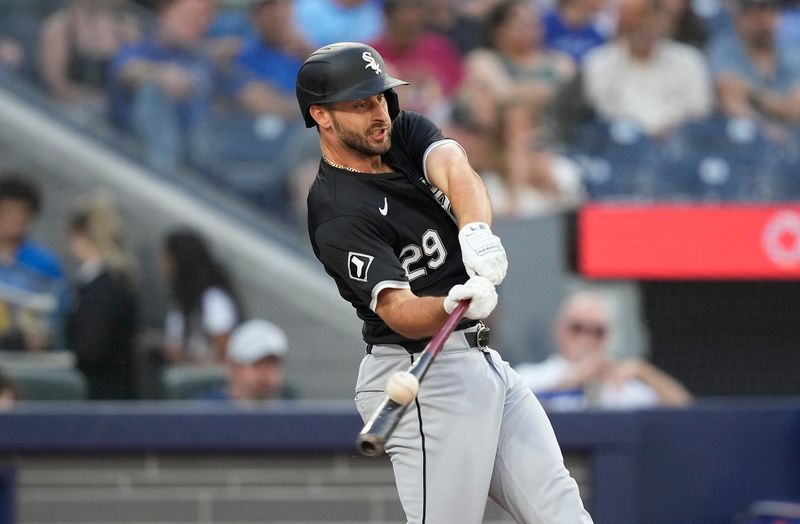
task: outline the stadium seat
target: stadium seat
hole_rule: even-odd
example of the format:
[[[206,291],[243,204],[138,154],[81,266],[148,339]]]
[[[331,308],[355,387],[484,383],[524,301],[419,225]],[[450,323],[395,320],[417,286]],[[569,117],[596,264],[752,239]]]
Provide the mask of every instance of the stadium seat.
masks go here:
[[[226,380],[226,367],[222,365],[193,365],[174,365],[164,368],[162,375],[162,390],[165,398],[172,400],[187,400],[195,398],[204,392],[224,384]]]
[[[660,165],[656,182],[657,192],[661,199],[683,199],[709,201],[727,201],[739,199],[744,191],[745,182],[752,173],[752,166],[745,164],[739,164],[726,155],[719,156],[711,154],[705,155],[693,152],[675,161],[663,161]]]
[[[769,155],[770,144],[756,123],[745,119],[729,119],[721,117],[713,117],[709,119],[690,123],[677,130],[665,150],[665,154],[660,160],[656,182],[657,194],[663,198],[690,198],[700,200],[763,200],[768,198],[766,168]]]
[[[583,181],[592,200],[626,200],[647,195],[650,191],[653,165],[658,155],[653,141],[636,126],[628,122],[607,122],[598,121],[582,126],[568,153],[582,169]]]
[[[777,201],[795,201],[800,199],[800,141],[790,141],[785,144],[778,145],[772,148],[767,167],[768,188],[770,200]],[[797,138],[800,139],[800,133]]]
[[[213,122],[206,168],[213,180],[229,190],[263,209],[276,211],[281,214],[288,199],[286,195],[286,182],[287,170],[284,161],[287,151],[292,146],[294,130],[277,117],[254,118],[241,112],[227,112],[216,116]]]
[[[18,386],[20,390],[20,399],[24,401],[78,401],[87,399],[87,387],[83,375],[78,371],[72,368],[52,368],[28,366],[7,366],[6,371],[10,377]]]

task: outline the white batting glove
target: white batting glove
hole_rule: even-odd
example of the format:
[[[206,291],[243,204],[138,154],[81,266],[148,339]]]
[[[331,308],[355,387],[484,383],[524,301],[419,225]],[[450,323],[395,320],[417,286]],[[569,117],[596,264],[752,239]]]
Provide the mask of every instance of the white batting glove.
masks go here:
[[[492,233],[489,225],[482,222],[474,222],[466,225],[461,229],[458,236],[461,247],[463,263],[467,272],[470,277],[480,276],[488,278],[492,284],[496,285],[500,284],[506,275],[508,264],[506,253],[499,238]]]
[[[449,315],[455,308],[460,300],[470,299],[470,303],[465,314],[466,317],[471,319],[480,320],[489,316],[496,306],[498,301],[498,296],[494,286],[488,279],[484,277],[477,276],[471,278],[463,284],[459,284],[452,287],[444,301],[444,309]]]

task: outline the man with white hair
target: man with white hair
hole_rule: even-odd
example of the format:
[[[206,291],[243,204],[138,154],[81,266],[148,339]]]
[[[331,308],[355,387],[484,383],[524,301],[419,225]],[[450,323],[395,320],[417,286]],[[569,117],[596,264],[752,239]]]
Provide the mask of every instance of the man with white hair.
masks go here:
[[[527,363],[519,365],[516,370],[546,408],[552,410],[574,410],[589,407],[619,409],[687,405],[691,400],[691,394],[676,380],[646,361],[639,359],[613,360],[608,352],[608,343],[612,322],[609,305],[600,294],[589,291],[580,291],[569,296],[562,304],[555,322],[554,331],[557,352],[541,363]]]

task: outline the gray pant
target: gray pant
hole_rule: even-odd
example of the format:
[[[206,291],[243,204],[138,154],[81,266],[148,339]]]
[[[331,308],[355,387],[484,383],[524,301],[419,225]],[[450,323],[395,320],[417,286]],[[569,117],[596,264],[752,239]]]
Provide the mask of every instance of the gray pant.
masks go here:
[[[580,499],[577,485],[565,467],[560,449],[549,421],[540,404],[516,373],[495,351],[469,348],[462,332],[456,332],[448,340],[422,382],[417,399],[407,410],[386,447],[392,462],[399,495],[409,523],[422,524],[476,524],[482,521],[488,495],[512,515],[516,522],[534,524],[587,524],[592,522]],[[362,419],[368,419],[384,395],[384,386],[391,373],[405,369],[412,363],[412,356],[399,346],[376,346],[361,362],[357,384],[355,401]]]

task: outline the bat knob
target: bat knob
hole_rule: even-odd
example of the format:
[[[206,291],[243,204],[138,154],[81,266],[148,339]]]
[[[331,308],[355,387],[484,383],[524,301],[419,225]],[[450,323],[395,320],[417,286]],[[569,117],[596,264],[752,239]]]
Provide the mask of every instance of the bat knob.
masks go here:
[[[371,457],[376,457],[382,455],[384,451],[384,441],[379,436],[367,433],[359,436],[356,443],[357,448],[361,454]]]

